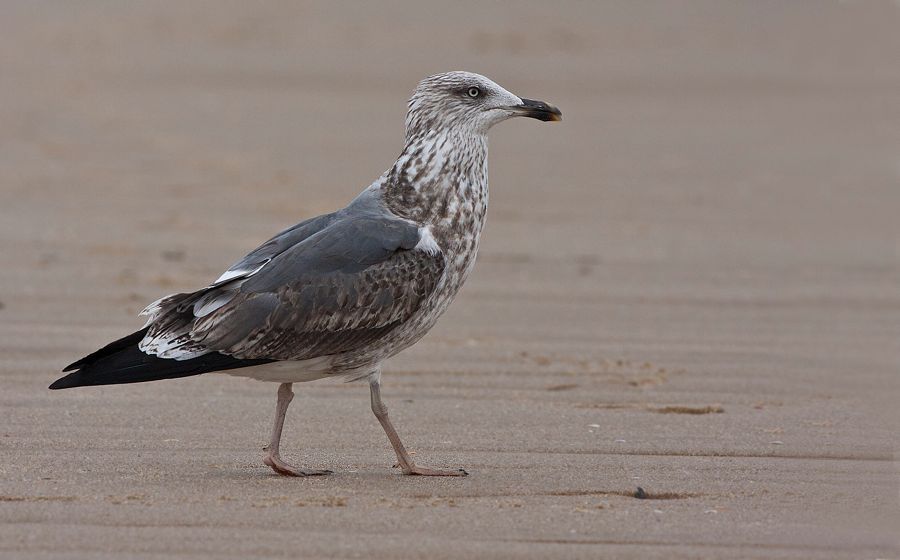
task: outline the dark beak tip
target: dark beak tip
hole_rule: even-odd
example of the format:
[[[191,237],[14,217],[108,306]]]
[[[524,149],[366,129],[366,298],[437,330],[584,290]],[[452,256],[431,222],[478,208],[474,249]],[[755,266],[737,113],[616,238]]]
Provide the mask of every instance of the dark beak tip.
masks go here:
[[[557,108],[549,105],[544,109],[534,111],[527,115],[545,122],[558,122],[562,121],[562,112]]]
[[[558,122],[562,120],[562,113],[558,108],[545,102],[527,99],[522,99],[523,105],[519,106],[523,116],[534,118],[546,122]]]

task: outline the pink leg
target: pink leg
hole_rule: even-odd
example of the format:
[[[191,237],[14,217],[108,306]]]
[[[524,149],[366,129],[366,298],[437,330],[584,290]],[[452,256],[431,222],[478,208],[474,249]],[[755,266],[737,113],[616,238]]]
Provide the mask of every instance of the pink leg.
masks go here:
[[[308,476],[332,474],[330,470],[312,470],[296,468],[284,462],[279,455],[280,440],[287,409],[294,396],[291,383],[282,383],[279,387],[277,394],[278,396],[275,419],[270,443],[264,449],[267,453],[264,459],[265,464],[271,467],[276,473],[287,476]]]
[[[397,455],[399,465],[402,470],[403,474],[410,475],[435,476],[465,476],[469,473],[462,469],[452,470],[442,470],[416,466],[413,462],[400,439],[388,416],[387,407],[383,404],[380,394],[380,373],[375,373],[370,378],[371,405],[374,413],[387,435]]]

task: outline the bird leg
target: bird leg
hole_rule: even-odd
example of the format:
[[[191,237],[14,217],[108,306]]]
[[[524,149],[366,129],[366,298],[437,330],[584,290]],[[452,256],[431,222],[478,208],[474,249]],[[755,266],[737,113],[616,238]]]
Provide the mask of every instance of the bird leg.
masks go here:
[[[370,376],[370,388],[372,409],[390,441],[397,456],[398,462],[403,474],[410,475],[435,476],[465,476],[469,473],[462,469],[452,470],[439,470],[415,465],[400,439],[388,416],[388,411],[381,399],[380,392],[380,371]]]
[[[296,468],[284,462],[279,455],[280,440],[287,409],[294,396],[291,383],[281,383],[277,393],[278,397],[277,402],[275,419],[270,444],[263,449],[267,452],[263,462],[273,469],[276,473],[287,476],[297,476],[301,477],[308,476],[332,474],[330,470],[313,470]]]

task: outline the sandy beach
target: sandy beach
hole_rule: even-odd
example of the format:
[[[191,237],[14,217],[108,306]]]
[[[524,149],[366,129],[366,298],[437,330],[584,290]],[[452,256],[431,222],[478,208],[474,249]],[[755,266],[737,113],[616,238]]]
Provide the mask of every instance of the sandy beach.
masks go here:
[[[97,558],[900,558],[900,443],[900,5],[896,2],[389,3],[377,5],[280,2],[40,2],[5,2],[0,8],[0,445],[0,557],[14,559]],[[553,125],[522,119],[498,126],[491,135],[491,208],[476,269],[453,306],[425,340],[387,363],[382,392],[404,441],[424,464],[468,469],[462,480],[400,476],[388,441],[369,409],[367,385],[328,380],[296,385],[282,450],[294,463],[336,471],[331,477],[279,478],[261,462],[274,410],[276,386],[218,374],[146,384],[48,391],[62,366],[143,325],[136,313],[163,294],[198,289],[274,233],[302,219],[341,207],[392,163],[402,146],[405,102],[420,77],[452,69],[479,71],[519,95],[558,104],[565,120]]]

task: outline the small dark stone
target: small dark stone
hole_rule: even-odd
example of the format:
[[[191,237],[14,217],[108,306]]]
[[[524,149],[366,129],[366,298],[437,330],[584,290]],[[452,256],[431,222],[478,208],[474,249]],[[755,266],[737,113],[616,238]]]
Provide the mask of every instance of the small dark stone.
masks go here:
[[[637,487],[637,488],[634,494],[634,497],[638,499],[646,499],[649,497],[648,495],[642,487]]]

